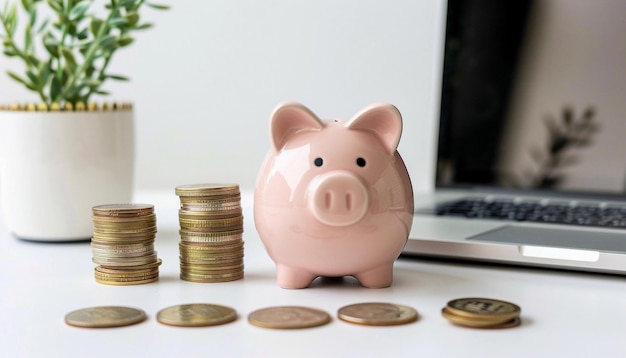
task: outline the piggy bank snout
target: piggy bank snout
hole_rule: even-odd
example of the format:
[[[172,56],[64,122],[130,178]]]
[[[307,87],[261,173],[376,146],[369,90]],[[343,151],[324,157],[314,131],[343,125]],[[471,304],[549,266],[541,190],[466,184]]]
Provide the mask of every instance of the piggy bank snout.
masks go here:
[[[369,202],[369,198],[367,189],[359,178],[348,172],[342,171],[337,171],[324,174],[320,176],[313,181],[309,192],[309,208],[316,219],[325,224],[333,226],[346,226],[354,224],[363,218],[367,211]]]

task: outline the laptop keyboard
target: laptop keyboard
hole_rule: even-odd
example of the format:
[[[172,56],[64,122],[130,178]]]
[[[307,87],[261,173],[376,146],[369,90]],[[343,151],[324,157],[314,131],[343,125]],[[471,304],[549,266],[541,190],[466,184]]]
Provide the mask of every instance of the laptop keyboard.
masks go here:
[[[513,199],[502,199],[468,198],[452,202],[444,203],[436,208],[436,214],[443,216],[460,216],[468,218],[477,218],[520,221],[574,225],[594,227],[619,228],[626,228],[626,206],[615,206],[595,204],[575,204],[566,202],[558,203],[544,203],[540,201],[517,201]]]

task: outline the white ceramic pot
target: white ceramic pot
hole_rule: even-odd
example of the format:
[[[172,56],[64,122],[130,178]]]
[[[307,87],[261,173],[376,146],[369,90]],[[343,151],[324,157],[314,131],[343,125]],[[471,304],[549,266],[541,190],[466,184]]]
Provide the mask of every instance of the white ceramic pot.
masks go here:
[[[104,204],[132,202],[134,167],[134,118],[131,110],[87,112],[46,112],[0,111],[0,188],[5,226],[18,238],[39,241],[75,241],[89,239],[92,235],[92,206]]]

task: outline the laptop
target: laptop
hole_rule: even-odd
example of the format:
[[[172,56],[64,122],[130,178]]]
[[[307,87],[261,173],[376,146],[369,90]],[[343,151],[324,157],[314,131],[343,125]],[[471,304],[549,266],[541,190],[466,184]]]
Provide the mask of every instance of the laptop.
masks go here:
[[[619,274],[626,274],[626,42],[625,1],[549,0],[448,0],[447,5],[442,74],[434,189],[432,195],[416,195],[414,220],[409,239],[403,252],[404,256],[426,256]]]

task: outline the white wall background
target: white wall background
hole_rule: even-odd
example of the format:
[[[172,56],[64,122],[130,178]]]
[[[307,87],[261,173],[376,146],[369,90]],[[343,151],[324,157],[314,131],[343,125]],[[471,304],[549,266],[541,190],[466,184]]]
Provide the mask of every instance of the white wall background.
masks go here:
[[[399,149],[407,164],[416,190],[423,190],[431,184],[435,130],[433,120],[438,112],[436,105],[444,5],[439,1],[396,0],[392,1],[372,0],[211,0],[162,0],[173,8],[165,12],[144,9],[143,20],[155,23],[155,27],[137,35],[135,44],[114,56],[110,72],[131,76],[129,83],[110,82],[104,86],[114,94],[108,100],[133,101],[136,109],[136,188],[142,190],[163,189],[172,191],[178,185],[204,182],[236,182],[244,188],[252,188],[260,165],[268,148],[268,120],[274,106],[285,100],[300,101],[323,118],[348,118],[372,102],[385,101],[397,105],[404,117],[404,132]],[[0,78],[0,103],[33,101],[38,99],[1,73]],[[22,71],[21,62],[0,56],[0,70]]]

